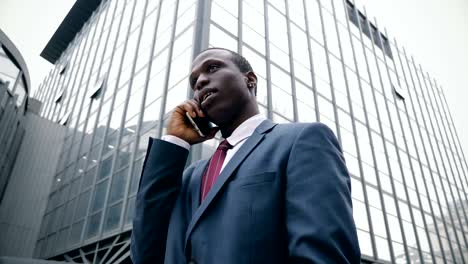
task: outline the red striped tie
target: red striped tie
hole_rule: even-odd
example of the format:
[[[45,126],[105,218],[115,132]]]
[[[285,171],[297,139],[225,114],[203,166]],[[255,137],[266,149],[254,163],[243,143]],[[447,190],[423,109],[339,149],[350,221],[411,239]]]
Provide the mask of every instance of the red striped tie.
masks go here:
[[[219,145],[217,149],[213,155],[206,170],[202,178],[201,193],[201,202],[203,201],[214,183],[219,175],[226,156],[227,150],[233,147],[226,141],[228,140],[223,140]]]

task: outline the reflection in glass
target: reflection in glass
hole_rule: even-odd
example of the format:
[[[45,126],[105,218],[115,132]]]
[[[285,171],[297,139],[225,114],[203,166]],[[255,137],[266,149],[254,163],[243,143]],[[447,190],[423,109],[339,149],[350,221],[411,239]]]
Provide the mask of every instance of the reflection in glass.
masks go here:
[[[86,172],[83,178],[82,189],[83,190],[92,185],[96,172],[97,167],[96,166]]]
[[[393,242],[392,245],[394,251],[396,264],[397,263],[409,263],[407,259],[406,258],[404,247],[401,243],[395,242]],[[416,262],[420,260],[419,259],[414,258],[415,263]],[[412,254],[410,255],[417,256],[413,254]]]
[[[121,148],[118,153],[117,160],[117,164],[114,170],[117,170],[124,167],[128,165],[132,156],[133,155],[131,155],[134,149],[134,141],[133,141],[128,144],[122,147]]]
[[[19,72],[19,70],[9,58],[6,53],[3,47],[4,46],[0,46],[0,80],[5,83],[8,83],[7,88],[7,89],[11,91],[13,90],[13,86],[18,76]]]
[[[128,199],[127,207],[125,219],[125,224],[130,224],[132,222],[134,214],[135,206],[135,196],[132,197]]]
[[[16,106],[18,107],[22,105],[26,97],[26,87],[24,83],[23,78],[19,78],[19,80],[16,87],[14,91],[14,95],[16,98]],[[1,65],[0,67],[1,69]]]
[[[101,163],[101,165],[100,170],[98,175],[98,179],[102,179],[110,175],[112,163],[112,156],[110,156]]]
[[[138,186],[139,180],[141,175],[143,163],[144,159],[142,158],[136,161],[135,160],[133,171],[131,178],[130,194],[132,194],[136,193]]]
[[[119,203],[109,208],[106,219],[104,231],[109,231],[114,229],[119,226],[121,213],[122,206],[122,202]]]
[[[75,221],[84,217],[87,209],[90,198],[90,191],[88,190],[80,195],[78,202],[77,208],[75,214]]]
[[[79,222],[74,224],[73,225],[71,229],[69,243],[71,245],[75,244],[80,241],[81,235],[83,228],[84,222],[83,220]]]
[[[94,194],[94,196],[93,203],[91,208],[91,212],[95,212],[103,208],[104,202],[105,197],[109,180],[110,179],[107,179],[97,184]]]
[[[64,227],[70,225],[72,221],[73,217],[73,213],[76,206],[76,203],[78,199],[74,199],[70,201],[69,201],[67,205],[67,208],[65,214],[65,218],[64,218],[62,227]]]
[[[94,236],[98,233],[101,220],[102,211],[88,217],[87,227],[86,232],[86,239],[90,238]]]
[[[128,174],[128,168],[116,173],[113,178],[113,179],[110,192],[109,201],[108,203],[112,203],[120,199],[124,196],[125,187]]]

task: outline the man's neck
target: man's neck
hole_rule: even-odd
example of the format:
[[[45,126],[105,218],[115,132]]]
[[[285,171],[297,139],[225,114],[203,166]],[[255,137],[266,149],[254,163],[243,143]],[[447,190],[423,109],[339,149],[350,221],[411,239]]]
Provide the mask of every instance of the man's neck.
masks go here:
[[[242,116],[241,116],[228,124],[224,127],[221,127],[221,133],[223,137],[223,138],[227,138],[232,134],[234,130],[238,127],[244,122],[250,118],[260,113],[257,110]]]

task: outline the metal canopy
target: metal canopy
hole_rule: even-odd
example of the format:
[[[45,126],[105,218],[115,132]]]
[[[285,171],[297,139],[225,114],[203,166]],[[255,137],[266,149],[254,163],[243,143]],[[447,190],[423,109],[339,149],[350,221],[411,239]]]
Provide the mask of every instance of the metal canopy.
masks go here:
[[[75,37],[77,33],[81,30],[86,21],[90,18],[92,14],[103,0],[77,0],[69,12],[56,31],[43,50],[40,55],[45,59],[53,64],[58,60],[69,44]]]
[[[18,49],[2,30],[0,28],[0,49],[2,45],[6,54],[9,58],[23,73],[25,85],[26,92],[29,94],[31,87],[30,77],[28,69],[25,61]]]

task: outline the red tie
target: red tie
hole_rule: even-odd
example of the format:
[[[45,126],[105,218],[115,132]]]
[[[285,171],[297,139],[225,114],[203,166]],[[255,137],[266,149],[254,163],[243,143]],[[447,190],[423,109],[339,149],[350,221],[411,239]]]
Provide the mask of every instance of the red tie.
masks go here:
[[[207,169],[206,169],[202,179],[201,192],[201,202],[203,201],[214,183],[219,175],[226,156],[227,150],[233,147],[226,141],[228,140],[223,140],[219,145],[217,149],[213,155],[210,161]]]

